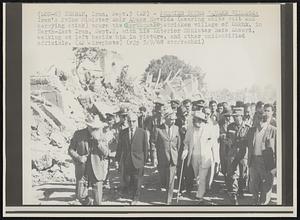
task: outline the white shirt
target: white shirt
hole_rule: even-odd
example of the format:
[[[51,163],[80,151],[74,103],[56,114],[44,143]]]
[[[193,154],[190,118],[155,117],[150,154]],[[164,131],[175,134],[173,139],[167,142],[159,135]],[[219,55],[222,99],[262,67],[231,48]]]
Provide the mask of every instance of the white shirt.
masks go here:
[[[257,127],[256,132],[254,138],[254,155],[259,156],[261,156],[262,155],[263,139],[265,132],[266,129],[268,124],[266,123],[261,124],[262,128],[259,132],[259,130]]]

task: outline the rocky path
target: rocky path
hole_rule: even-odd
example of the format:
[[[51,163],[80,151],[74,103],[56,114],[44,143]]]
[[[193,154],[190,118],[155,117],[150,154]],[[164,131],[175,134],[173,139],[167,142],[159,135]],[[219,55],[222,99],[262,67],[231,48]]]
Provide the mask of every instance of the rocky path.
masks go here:
[[[33,186],[33,204],[48,205],[80,205],[75,202],[75,185],[71,183],[47,183]],[[157,171],[152,167],[146,166],[140,201],[137,205],[164,205],[164,200],[167,192],[158,189],[159,183],[159,179]],[[103,205],[130,205],[131,199],[123,197],[119,194],[117,188],[119,184],[119,178],[118,173],[115,169],[111,169],[111,179],[112,183],[110,189],[104,187],[103,196]],[[228,195],[225,189],[223,177],[219,176],[215,183],[216,188],[218,192],[207,193],[204,198],[212,205],[231,205]],[[197,205],[197,201],[193,198],[195,194],[187,196],[183,194],[178,203],[176,203],[177,190],[175,185],[175,190],[173,198],[172,205]],[[251,205],[251,194],[246,194],[238,201],[242,205]],[[272,197],[271,204],[276,204],[276,196],[273,192]]]

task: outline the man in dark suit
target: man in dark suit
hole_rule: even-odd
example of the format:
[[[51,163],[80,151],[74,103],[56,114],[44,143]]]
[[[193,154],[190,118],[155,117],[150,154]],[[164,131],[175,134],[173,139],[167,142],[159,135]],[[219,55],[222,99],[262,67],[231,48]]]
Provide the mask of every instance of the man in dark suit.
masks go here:
[[[264,107],[265,113],[256,116],[258,122],[256,126],[251,128],[248,133],[248,144],[249,148],[248,157],[248,162],[250,170],[250,179],[249,186],[250,190],[253,195],[254,205],[268,205],[271,198],[271,194],[274,178],[276,174],[276,127],[273,126],[268,119],[269,104]]]
[[[136,114],[130,113],[127,118],[128,123],[129,127],[121,131],[119,138],[119,147],[116,149],[120,152],[117,152],[118,157],[117,160],[120,161],[120,157],[124,158],[122,161],[124,169],[123,177],[125,181],[125,191],[132,192],[132,199],[133,197],[132,205],[136,205],[139,199],[140,195],[143,173],[144,175],[144,166],[146,162],[148,146],[148,140],[146,131],[138,127],[138,119]]]
[[[171,204],[173,193],[174,183],[178,158],[178,152],[180,148],[180,136],[178,127],[175,124],[176,117],[176,113],[171,109],[170,109],[165,112],[164,118],[165,116],[165,123],[158,127],[156,131],[156,142],[155,147],[156,149],[154,163],[157,164],[158,169],[160,177],[162,188],[167,188],[167,193],[166,204],[169,205]]]
[[[76,192],[77,198],[81,203],[86,204],[86,200],[95,201],[87,204],[94,205],[100,205],[102,200],[102,194],[103,180],[105,179],[108,165],[106,159],[109,152],[108,145],[103,132],[103,124],[100,120],[98,116],[89,115],[86,121],[87,128],[80,130],[76,131],[72,139],[68,150],[69,154],[74,161],[75,165],[76,187]],[[93,194],[91,198],[87,196],[87,191],[88,187],[92,187]]]

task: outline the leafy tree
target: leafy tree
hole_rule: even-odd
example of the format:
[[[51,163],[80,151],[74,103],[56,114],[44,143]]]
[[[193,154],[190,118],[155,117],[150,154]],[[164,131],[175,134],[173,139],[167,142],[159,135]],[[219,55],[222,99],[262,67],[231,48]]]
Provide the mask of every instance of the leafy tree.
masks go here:
[[[198,85],[199,85],[198,89],[200,90],[205,86],[204,81],[205,74],[203,72],[200,67],[194,67],[188,64],[181,60],[176,56],[172,55],[165,55],[159,59],[154,59],[150,61],[150,63],[146,69],[143,77],[142,82],[146,82],[147,75],[152,75],[152,82],[157,82],[159,75],[159,71],[161,71],[161,75],[159,80],[159,84],[163,82],[167,79],[168,75],[170,80],[171,79],[180,71],[178,75],[175,77],[179,77],[183,80],[190,78],[191,78],[191,75],[195,77],[195,79],[198,79]]]

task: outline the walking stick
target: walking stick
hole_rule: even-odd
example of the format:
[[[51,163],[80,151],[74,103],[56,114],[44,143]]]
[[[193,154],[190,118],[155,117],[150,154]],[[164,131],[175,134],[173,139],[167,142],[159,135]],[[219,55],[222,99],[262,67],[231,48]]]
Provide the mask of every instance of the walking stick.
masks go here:
[[[181,171],[180,172],[179,185],[177,194],[176,203],[178,203],[180,192],[181,183],[182,179],[182,175],[184,163],[185,158],[183,161],[182,159]]]

